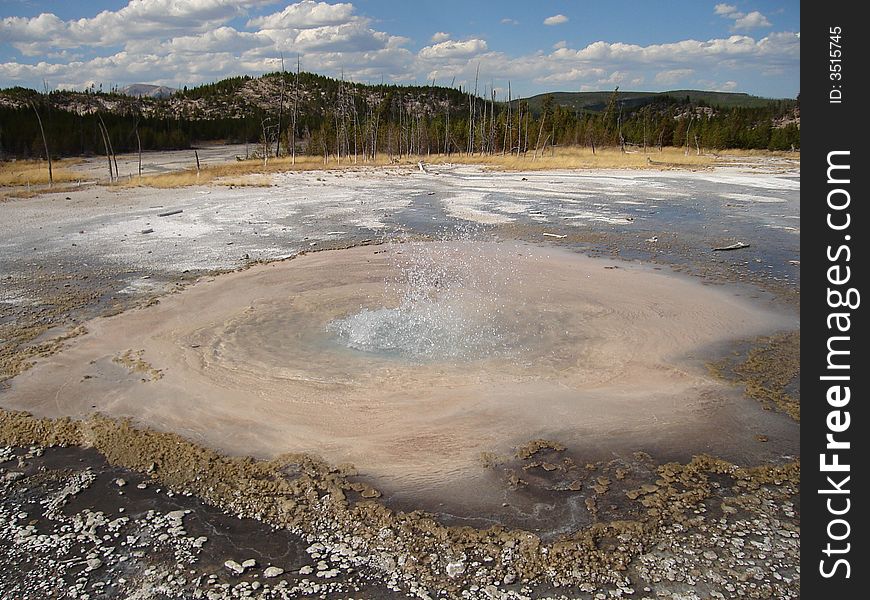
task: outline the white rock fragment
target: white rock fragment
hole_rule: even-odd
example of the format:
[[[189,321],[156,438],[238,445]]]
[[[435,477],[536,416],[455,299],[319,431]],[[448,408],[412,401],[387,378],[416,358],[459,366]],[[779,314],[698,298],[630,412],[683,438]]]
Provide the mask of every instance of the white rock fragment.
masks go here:
[[[223,564],[229,571],[236,575],[240,575],[244,573],[245,569],[242,565],[237,562],[233,560],[228,560]]]
[[[284,573],[284,569],[274,566],[270,566],[265,569],[263,573],[264,577],[268,578],[272,578],[280,576]]]
[[[455,577],[465,572],[465,563],[462,561],[457,561],[455,562],[451,562],[447,564],[446,569],[447,574],[451,577]]]
[[[315,574],[318,577],[327,579],[332,578],[337,576],[339,572],[338,569],[327,569],[329,570],[319,571]]]

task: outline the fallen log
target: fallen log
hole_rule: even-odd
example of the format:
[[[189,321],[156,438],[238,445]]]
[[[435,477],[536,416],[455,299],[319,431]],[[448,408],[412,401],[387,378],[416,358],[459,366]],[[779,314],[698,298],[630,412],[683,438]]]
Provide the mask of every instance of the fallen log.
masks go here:
[[[734,244],[728,246],[718,247],[713,248],[713,251],[729,251],[741,249],[750,247],[750,244],[738,241]]]

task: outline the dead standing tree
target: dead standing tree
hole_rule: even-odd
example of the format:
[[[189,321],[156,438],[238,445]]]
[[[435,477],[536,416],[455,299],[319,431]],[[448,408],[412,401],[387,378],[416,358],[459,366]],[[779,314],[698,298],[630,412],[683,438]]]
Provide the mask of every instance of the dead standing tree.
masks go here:
[[[35,104],[32,101],[30,104],[36,115],[40,130],[48,166],[49,183],[49,187],[53,187],[53,181],[52,162],[43,125],[42,120]]]
[[[282,121],[284,101],[285,91],[285,70],[283,53],[282,52],[280,57],[281,69],[281,76],[278,112],[277,132],[278,132],[276,143],[275,157],[278,158],[280,153],[280,143],[282,127]]]
[[[467,149],[467,154],[471,156],[474,152],[475,118],[476,108],[476,101],[478,88],[479,70],[480,66],[478,62],[475,79],[474,92],[469,94],[469,129]]]
[[[99,120],[98,125],[104,145],[106,154],[109,173],[109,180],[111,184],[114,181],[117,170],[113,173],[112,162],[112,147],[110,143],[107,129],[101,115],[98,112],[98,118]]]
[[[512,143],[511,126],[511,104],[512,100],[511,95],[511,83],[509,79],[508,84],[508,100],[506,110],[507,110],[505,124],[504,138],[502,150],[502,157],[508,152],[511,152]]]
[[[141,114],[137,114],[137,117],[133,127],[133,130],[131,134],[135,136],[137,142],[138,156],[138,175],[141,179],[142,171],[142,150],[141,141],[138,129],[141,118]]]
[[[301,59],[299,55],[297,55],[297,67],[294,85],[294,102],[292,116],[291,147],[292,164],[296,164],[296,138],[297,118],[299,94],[299,86],[300,64]]]
[[[687,157],[689,153],[690,133],[693,121],[694,121],[694,113],[689,118],[689,119],[686,131],[685,154]]]
[[[104,135],[104,142],[107,148],[107,157],[109,161],[110,181],[112,180],[112,163],[114,163],[114,179],[119,180],[119,172],[116,157],[109,133],[101,114],[98,112],[98,116]]]
[[[263,166],[267,166],[268,159],[271,153],[271,149],[273,140],[277,134],[278,129],[277,124],[274,124],[269,117],[264,117],[261,122],[262,132],[263,154]]]

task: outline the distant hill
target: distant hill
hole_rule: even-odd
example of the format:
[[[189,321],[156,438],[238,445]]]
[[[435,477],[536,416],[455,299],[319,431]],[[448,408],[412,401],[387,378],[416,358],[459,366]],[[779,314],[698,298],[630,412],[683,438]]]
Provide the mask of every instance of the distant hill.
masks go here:
[[[702,103],[712,107],[725,109],[738,107],[761,108],[779,100],[754,96],[744,93],[691,90],[674,90],[663,92],[648,92],[618,91],[618,98],[624,108],[632,110],[657,101],[669,96],[678,100],[685,100],[687,96],[692,104]],[[538,112],[544,98],[552,94],[555,104],[577,110],[591,112],[601,112],[605,110],[613,91],[597,91],[595,92],[556,92],[536,95],[525,99],[529,104],[533,112]]]
[[[160,86],[148,84],[132,84],[116,90],[121,94],[129,96],[137,97],[166,98],[176,91],[174,87]]]
[[[694,140],[696,147],[787,150],[800,145],[799,99],[766,99],[741,93],[677,90],[666,92],[619,92],[620,114],[605,111],[613,92],[554,92],[555,107],[549,118],[541,120],[541,107],[545,93],[528,99],[532,111],[511,111],[509,125],[506,103],[470,99],[467,89],[429,85],[375,85],[339,80],[312,73],[273,72],[257,77],[243,75],[176,91],[164,86],[137,84],[105,92],[93,90],[56,90],[47,94],[21,87],[0,90],[0,158],[42,156],[45,147],[41,125],[53,155],[68,156],[120,151],[173,149],[204,141],[248,142],[286,152],[295,139],[297,151],[328,155],[386,152],[390,155],[442,153],[542,152],[545,146],[685,145]]]

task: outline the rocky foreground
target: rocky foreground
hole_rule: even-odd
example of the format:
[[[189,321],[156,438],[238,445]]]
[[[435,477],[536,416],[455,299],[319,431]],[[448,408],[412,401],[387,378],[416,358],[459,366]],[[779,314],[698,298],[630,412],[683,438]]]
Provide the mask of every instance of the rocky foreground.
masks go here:
[[[586,511],[586,523],[553,540],[517,525],[484,530],[452,526],[442,516],[386,506],[378,492],[346,467],[337,468],[300,454],[263,462],[223,456],[177,437],[146,431],[99,417],[82,422],[41,420],[0,410],[0,599],[58,598],[513,598],[643,599],[799,598],[800,467],[798,461],[746,469],[704,455],[684,464],[643,461],[609,465],[592,464],[546,443],[518,449],[515,457],[486,460],[507,489],[526,490],[537,486],[554,503],[571,503]],[[798,235],[788,224],[798,219],[797,172],[773,173],[753,168],[745,173],[619,175],[554,174],[427,176],[360,175],[357,184],[341,174],[287,175],[285,185],[265,193],[248,189],[82,191],[2,204],[11,237],[0,258],[5,275],[0,292],[0,381],[16,376],[38,358],[60,350],[65,336],[81,335],[86,319],[128,309],[214,270],[230,270],[251,259],[270,260],[328,242],[329,232],[352,231],[341,243],[372,238],[370,227],[407,226],[416,234],[455,217],[498,223],[505,237],[540,243],[546,234],[586,250],[681,266],[715,281],[750,282],[797,298]],[[799,341],[795,339],[782,351],[764,346],[738,375],[751,397],[796,416],[797,405],[787,395]],[[752,246],[736,252],[712,253],[709,248],[745,240]],[[156,213],[184,209],[171,223]],[[590,214],[594,228],[572,226]],[[356,208],[351,215],[339,211],[351,201]],[[672,216],[688,214],[676,230]],[[628,188],[636,200],[623,204]]]
[[[798,464],[745,470],[708,457],[698,457],[686,466],[673,463],[657,466],[650,481],[635,487],[646,474],[611,465],[572,470],[566,490],[584,495],[594,522],[574,534],[548,542],[529,532],[497,527],[485,531],[440,525],[430,514],[394,512],[375,501],[376,490],[353,480],[352,475],[301,456],[266,462],[223,458],[173,436],[140,431],[101,418],[85,423],[39,421],[7,412],[0,421],[4,438],[40,438],[61,447],[78,438],[108,454],[114,467],[96,449],[18,445],[0,449],[0,590],[4,599],[71,598],[584,598],[703,599],[707,598],[799,598],[799,549]],[[540,441],[520,449],[515,460],[524,462],[525,472],[560,472],[558,444]],[[117,448],[120,433],[128,442]]]

